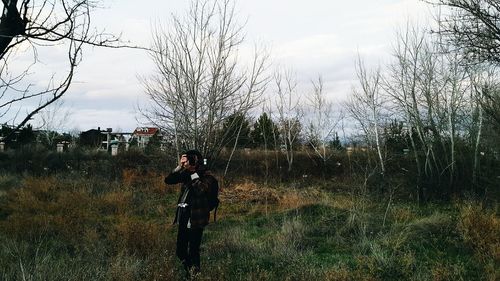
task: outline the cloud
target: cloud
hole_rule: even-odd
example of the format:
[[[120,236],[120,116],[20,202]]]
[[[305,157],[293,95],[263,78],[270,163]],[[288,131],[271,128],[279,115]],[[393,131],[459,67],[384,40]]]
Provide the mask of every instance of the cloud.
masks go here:
[[[75,128],[81,131],[83,131],[98,127],[105,128],[112,128],[116,131],[117,127],[126,132],[132,132],[137,126],[136,116],[135,112],[127,109],[119,110],[111,110],[104,108],[97,108],[95,109],[76,109],[72,114],[72,120],[76,120],[74,122],[67,125],[68,128]]]
[[[367,0],[363,1],[299,0],[255,0],[251,1],[237,1],[238,16],[243,23],[248,17],[248,22],[245,28],[246,38],[245,44],[240,48],[240,58],[243,63],[250,63],[255,42],[262,42],[270,51],[271,64],[292,68],[297,72],[299,84],[306,93],[311,89],[310,81],[320,75],[324,78],[325,90],[333,99],[344,98],[350,93],[352,85],[356,83],[355,61],[359,52],[369,68],[386,62],[390,56],[391,44],[394,40],[395,31],[406,23],[408,18],[427,19],[429,7],[420,0]],[[147,100],[137,76],[141,75],[148,76],[154,71],[154,66],[146,52],[132,49],[113,49],[86,47],[83,53],[83,59],[78,68],[71,86],[65,98],[75,111],[73,118],[82,130],[98,126],[109,127],[136,128],[135,109],[137,104],[147,104]],[[170,1],[152,0],[146,5],[138,5],[133,1],[110,0],[109,9],[98,10],[93,21],[100,31],[104,26],[106,31],[118,34],[123,31],[123,38],[137,45],[149,46],[151,22],[157,20],[167,22],[171,12],[183,14],[187,6],[187,1]],[[45,87],[53,72],[64,73],[66,61],[61,55],[65,55],[63,46],[40,48],[43,57],[42,64],[33,70],[36,74],[35,82],[38,87]],[[20,59],[23,65],[32,61],[29,53]]]

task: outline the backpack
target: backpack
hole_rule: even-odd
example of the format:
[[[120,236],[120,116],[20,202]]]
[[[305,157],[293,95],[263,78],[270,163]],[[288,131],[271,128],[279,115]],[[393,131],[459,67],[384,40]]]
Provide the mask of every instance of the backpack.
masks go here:
[[[214,211],[214,222],[216,221],[216,217],[217,209],[220,203],[220,201],[218,197],[219,189],[218,181],[213,176],[209,175],[205,176],[210,179],[209,191],[208,198],[209,211]]]

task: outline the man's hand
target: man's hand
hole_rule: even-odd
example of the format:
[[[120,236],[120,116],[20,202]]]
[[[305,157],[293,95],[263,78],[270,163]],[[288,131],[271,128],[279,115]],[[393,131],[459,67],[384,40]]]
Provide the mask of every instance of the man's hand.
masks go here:
[[[189,164],[189,162],[186,155],[182,155],[179,162],[179,166],[183,168],[187,168],[187,167]]]
[[[182,170],[187,168],[189,165],[189,163],[186,155],[182,155],[179,161],[179,163],[177,167],[172,171],[174,172],[178,172]]]

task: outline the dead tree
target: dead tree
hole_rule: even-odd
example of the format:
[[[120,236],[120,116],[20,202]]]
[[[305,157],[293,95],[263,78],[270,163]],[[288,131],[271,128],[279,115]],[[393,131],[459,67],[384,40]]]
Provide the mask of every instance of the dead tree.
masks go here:
[[[329,146],[329,143],[335,138],[335,130],[337,129],[338,125],[344,117],[342,110],[334,112],[333,102],[327,98],[324,88],[323,78],[318,76],[317,80],[312,81],[313,90],[311,94],[308,98],[308,123],[309,127],[306,133],[306,137],[315,154],[321,159],[324,165],[332,156],[332,150]]]
[[[358,89],[354,89],[347,104],[347,108],[350,114],[362,128],[368,145],[375,146],[379,165],[382,176],[385,174],[385,156],[383,141],[381,135],[382,127],[384,123],[382,111],[384,110],[384,100],[381,91],[381,74],[379,68],[372,72],[367,71],[366,67],[359,56],[356,65],[356,70],[360,88]]]
[[[281,136],[283,148],[282,149],[285,155],[288,164],[287,171],[291,172],[293,167],[295,146],[301,132],[301,121],[304,114],[303,109],[300,104],[301,95],[296,86],[298,86],[295,75],[290,69],[285,71],[277,71],[274,78],[276,89],[277,98],[276,99],[277,119],[279,126],[279,135]]]
[[[463,183],[456,180],[462,176],[459,172],[457,164],[462,157],[464,152],[458,150],[458,144],[469,133],[464,129],[466,124],[471,120],[475,110],[474,101],[468,94],[470,90],[469,73],[462,60],[456,53],[443,49],[445,45],[440,44],[439,38],[433,37],[414,27],[410,27],[400,33],[393,53],[394,61],[389,68],[388,78],[384,82],[384,86],[394,105],[394,113],[400,115],[407,125],[418,174],[417,189],[418,197],[422,200],[424,194],[423,185],[427,187],[429,191],[438,196],[449,196],[458,191],[456,187]]]
[[[500,63],[500,2],[497,0],[428,0],[425,2],[447,7],[450,12],[445,15],[443,19],[439,19],[439,29],[435,31],[443,36],[447,44],[453,45],[455,50],[460,52],[470,62],[492,62],[498,64]]]
[[[417,172],[416,192],[417,196],[417,201],[420,202],[424,200],[424,192],[422,178],[427,175],[427,169],[423,167],[423,163],[427,167],[431,162],[428,161],[431,154],[432,148],[425,140],[425,125],[420,113],[421,109],[418,102],[420,99],[418,85],[418,76],[419,74],[418,63],[425,44],[425,38],[423,34],[415,28],[408,27],[404,31],[397,34],[397,39],[393,52],[394,62],[388,66],[388,73],[384,83],[385,90],[391,98],[391,101],[394,105],[394,115],[399,116],[406,124],[410,133],[409,135]],[[421,144],[427,152],[424,160],[419,150]]]
[[[72,113],[70,109],[64,106],[64,100],[60,99],[53,103],[49,106],[40,111],[38,115],[38,123],[36,129],[40,130],[39,135],[39,140],[46,144],[50,147],[55,147],[55,143],[56,139],[60,132],[67,129],[67,125],[71,117]]]
[[[243,26],[236,22],[234,3],[230,0],[193,0],[187,14],[183,17],[173,15],[169,29],[158,24],[153,31],[153,44],[150,54],[156,69],[156,75],[141,78],[145,91],[150,101],[149,105],[141,110],[147,120],[161,128],[171,136],[177,150],[188,148],[197,148],[209,158],[216,158],[222,147],[227,146],[229,137],[226,133],[221,131],[223,122],[234,113],[245,115],[252,108],[257,105],[268,80],[264,74],[266,67],[267,55],[256,50],[250,65],[244,65],[238,57],[238,49],[243,41]]]
[[[498,128],[494,121],[488,127],[488,121],[484,113],[485,108],[490,109],[492,108],[488,105],[489,99],[493,92],[499,91],[500,87],[498,80],[498,69],[490,66],[484,66],[482,67],[476,67],[469,70],[471,83],[471,98],[475,113],[471,119],[469,125],[470,136],[473,147],[473,160],[472,185],[476,194],[485,194],[485,187],[480,185],[481,168],[480,154],[485,145],[485,139],[494,139],[493,143],[488,144],[487,146],[498,147]]]

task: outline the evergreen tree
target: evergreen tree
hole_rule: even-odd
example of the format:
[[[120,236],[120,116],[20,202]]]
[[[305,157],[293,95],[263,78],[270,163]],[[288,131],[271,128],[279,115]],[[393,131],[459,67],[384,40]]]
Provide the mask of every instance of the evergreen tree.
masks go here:
[[[224,121],[221,134],[222,134],[222,138],[226,147],[233,147],[235,142],[237,141],[237,147],[245,147],[249,145],[251,140],[250,135],[250,122],[247,117],[243,114],[238,112],[239,113],[234,113],[230,116]]]
[[[342,150],[342,148],[343,148],[337,132],[335,132],[335,138],[329,142],[329,145],[330,149],[337,150]]]
[[[161,138],[157,132],[156,134],[151,137],[146,145],[145,149],[145,153],[148,154],[155,154],[159,152],[161,147]]]
[[[267,147],[274,147],[276,144],[276,140],[279,140],[279,134],[278,129],[274,123],[264,111],[260,116],[254,124],[254,128],[251,134],[252,143],[254,147],[264,148],[267,143]]]
[[[386,142],[386,146],[388,151],[394,153],[402,153],[404,148],[405,149],[409,148],[409,142],[410,144],[409,136],[408,132],[404,129],[403,122],[398,121],[394,119],[384,130]]]

